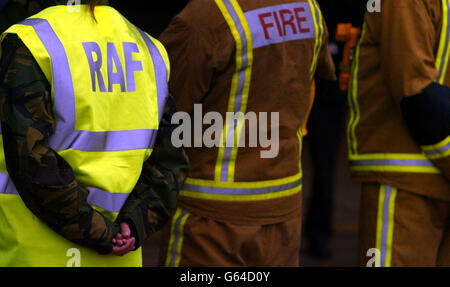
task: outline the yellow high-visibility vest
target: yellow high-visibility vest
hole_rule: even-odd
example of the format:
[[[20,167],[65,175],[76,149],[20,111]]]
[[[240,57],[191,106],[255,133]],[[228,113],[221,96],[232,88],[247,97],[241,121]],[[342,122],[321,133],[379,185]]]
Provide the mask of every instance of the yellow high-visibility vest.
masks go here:
[[[50,147],[58,152],[72,167],[77,181],[91,191],[87,202],[111,220],[115,219],[136,184],[141,173],[143,164],[151,154],[168,92],[169,64],[168,57],[163,45],[137,28],[111,7],[105,6],[95,7],[95,21],[86,5],[80,5],[79,12],[62,5],[51,7],[8,29],[1,37],[2,42],[7,34],[16,34],[31,52],[52,87],[52,100],[54,104],[57,123],[55,134],[49,140]],[[7,175],[2,140],[0,142],[0,266],[65,266],[69,265],[94,266],[142,266],[142,251],[131,252],[125,256],[103,255],[73,243],[58,235],[37,218],[27,209]]]

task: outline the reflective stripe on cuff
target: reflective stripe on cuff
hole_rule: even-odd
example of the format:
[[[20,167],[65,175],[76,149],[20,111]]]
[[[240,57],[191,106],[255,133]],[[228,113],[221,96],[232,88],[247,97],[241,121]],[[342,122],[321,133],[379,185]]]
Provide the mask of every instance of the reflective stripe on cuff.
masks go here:
[[[359,154],[359,155],[350,155],[350,161],[352,165],[352,171],[357,172],[393,172],[416,173],[441,174],[440,170],[423,154]]]
[[[447,137],[447,138],[440,142],[434,145],[424,146],[421,147],[422,149],[430,159],[435,159],[444,158],[450,156],[450,136]]]

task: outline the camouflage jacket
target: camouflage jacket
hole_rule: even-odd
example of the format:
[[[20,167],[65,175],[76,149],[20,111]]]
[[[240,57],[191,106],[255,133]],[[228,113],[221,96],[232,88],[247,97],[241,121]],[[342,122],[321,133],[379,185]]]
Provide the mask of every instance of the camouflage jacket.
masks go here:
[[[139,247],[150,234],[160,230],[175,210],[178,191],[186,176],[188,165],[187,158],[183,150],[175,148],[171,143],[171,132],[175,127],[170,124],[171,116],[176,108],[171,97],[165,110],[152,155],[144,165],[142,173],[138,182],[115,222],[111,222],[87,203],[88,189],[77,182],[70,166],[58,153],[50,148],[47,143],[49,138],[55,131],[56,122],[51,99],[51,88],[43,73],[29,51],[16,35],[8,35],[2,44],[2,53],[0,63],[0,111],[5,154],[8,172],[26,206],[41,220],[62,236],[76,243],[95,249],[101,253],[110,253],[112,249],[111,242],[119,230],[118,223],[125,221],[130,224]]]

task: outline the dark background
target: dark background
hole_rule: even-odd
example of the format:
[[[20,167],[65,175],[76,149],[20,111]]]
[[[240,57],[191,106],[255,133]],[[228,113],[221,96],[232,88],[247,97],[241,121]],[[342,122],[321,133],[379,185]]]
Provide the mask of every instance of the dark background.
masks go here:
[[[144,1],[122,0],[110,0],[110,5],[114,7],[118,10],[128,19],[134,24],[143,30],[149,33],[154,37],[159,36],[162,31],[166,28],[172,18],[186,6],[189,1],[187,0],[170,0],[164,1],[150,0]]]

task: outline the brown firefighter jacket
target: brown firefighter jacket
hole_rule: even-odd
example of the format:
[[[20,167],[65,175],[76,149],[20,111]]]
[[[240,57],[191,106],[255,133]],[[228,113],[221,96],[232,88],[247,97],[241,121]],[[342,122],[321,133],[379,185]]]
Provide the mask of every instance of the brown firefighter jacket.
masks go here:
[[[349,96],[351,113],[348,131],[349,152],[354,179],[363,182],[377,182],[390,185],[415,193],[442,200],[450,200],[450,136],[441,142],[431,146],[419,146],[412,137],[402,116],[400,103],[403,98],[421,93],[424,88],[434,82],[450,87],[450,75],[448,67],[450,51],[450,11],[449,2],[445,0],[382,0],[380,13],[367,13],[359,47],[356,51]]]
[[[191,115],[193,125],[195,115],[205,116],[205,124],[199,134],[193,132],[195,146],[186,149],[191,163],[190,175],[180,194],[179,204],[183,208],[202,216],[233,223],[255,223],[268,224],[282,221],[299,214],[301,203],[302,172],[300,163],[301,147],[301,127],[306,119],[310,103],[310,90],[314,74],[330,80],[335,79],[334,66],[327,45],[328,33],[318,4],[313,0],[294,1],[290,0],[192,0],[187,6],[172,22],[160,39],[168,51],[172,67],[170,88],[176,100],[178,109]],[[225,127],[216,137],[216,145],[209,147],[202,144],[201,131],[205,133],[215,122],[208,118],[208,112],[219,112],[224,122],[217,125]],[[248,140],[256,131],[259,137],[266,132],[273,138],[275,133],[279,133],[279,141],[268,147],[250,145]],[[246,114],[250,120],[226,121],[226,112]],[[246,147],[236,147],[240,135],[245,135]],[[256,118],[260,125],[268,122],[268,129],[257,128]],[[273,113],[278,113],[280,125],[276,125],[276,117]],[[269,151],[276,151],[270,156],[262,156]],[[242,123],[247,123],[243,129]]]

